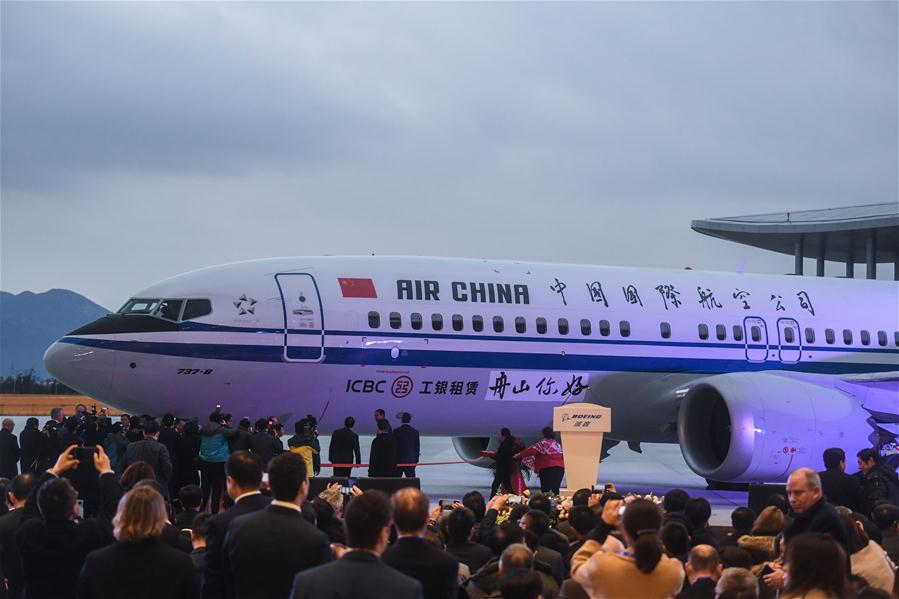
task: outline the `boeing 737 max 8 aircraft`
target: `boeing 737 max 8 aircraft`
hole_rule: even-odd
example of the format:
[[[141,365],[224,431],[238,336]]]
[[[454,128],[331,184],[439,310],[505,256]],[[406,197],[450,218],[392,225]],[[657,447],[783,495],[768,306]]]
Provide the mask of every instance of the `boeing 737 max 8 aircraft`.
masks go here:
[[[611,440],[680,443],[687,464],[699,475],[714,481],[778,481],[799,465],[821,468],[821,452],[836,445],[851,455],[863,447],[895,444],[899,427],[899,288],[896,282],[476,260],[400,257],[302,257],[250,261],[207,268],[171,278],[136,294],[120,311],[77,329],[51,346],[45,356],[46,367],[58,380],[102,402],[131,412],[203,417],[218,404],[237,416],[319,417],[323,431],[338,427],[351,414],[367,433],[374,408],[414,413],[416,426],[427,435],[452,435],[459,455],[473,464],[503,426],[526,438],[552,422],[552,407],[568,402],[593,402],[612,408]]]

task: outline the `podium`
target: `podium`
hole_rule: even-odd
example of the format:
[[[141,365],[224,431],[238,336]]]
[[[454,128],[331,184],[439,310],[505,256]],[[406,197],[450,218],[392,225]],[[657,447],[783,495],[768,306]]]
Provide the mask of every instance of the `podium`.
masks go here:
[[[561,490],[562,495],[569,496],[582,487],[592,489],[596,482],[604,433],[611,431],[611,409],[591,403],[574,403],[553,408],[553,430],[561,433],[567,487]]]

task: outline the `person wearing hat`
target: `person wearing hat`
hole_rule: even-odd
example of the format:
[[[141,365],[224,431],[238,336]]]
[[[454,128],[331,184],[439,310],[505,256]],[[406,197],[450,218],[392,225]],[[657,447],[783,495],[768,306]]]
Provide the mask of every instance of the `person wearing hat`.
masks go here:
[[[411,414],[407,412],[402,412],[397,415],[402,424],[392,432],[396,440],[397,452],[397,464],[418,464],[420,456],[420,436],[418,431],[409,424],[411,420]],[[412,478],[416,476],[415,471],[415,465],[411,466],[402,466],[398,468],[400,475]]]

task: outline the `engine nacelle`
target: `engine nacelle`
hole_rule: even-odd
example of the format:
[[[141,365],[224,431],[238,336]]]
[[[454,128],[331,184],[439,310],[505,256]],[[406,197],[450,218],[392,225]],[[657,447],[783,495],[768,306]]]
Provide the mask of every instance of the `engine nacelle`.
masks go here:
[[[452,440],[454,448],[459,457],[470,464],[480,467],[487,468],[493,463],[492,459],[481,456],[480,453],[487,450],[494,451],[499,444],[498,438],[494,437],[453,437]]]
[[[736,373],[709,377],[693,382],[680,403],[678,419],[678,436],[683,455],[689,467],[699,475],[709,480],[727,482],[781,482],[796,468],[806,466],[818,470],[823,470],[822,452],[829,447],[840,447],[852,458],[862,447],[869,447],[872,426],[867,423],[870,416],[854,397],[832,388],[767,373]]]

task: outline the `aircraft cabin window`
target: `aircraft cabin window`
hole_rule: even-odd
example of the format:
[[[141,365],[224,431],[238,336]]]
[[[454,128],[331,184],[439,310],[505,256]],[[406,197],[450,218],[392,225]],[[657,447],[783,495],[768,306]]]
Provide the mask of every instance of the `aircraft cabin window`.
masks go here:
[[[592,330],[591,321],[587,319],[582,319],[580,322],[581,331],[582,335],[587,336],[591,334]]]
[[[707,324],[698,324],[698,335],[701,340],[707,340],[709,337],[709,332]]]
[[[894,334],[894,343],[898,348],[899,346],[899,331],[895,331]]]
[[[519,316],[515,318],[515,328],[517,333],[522,334],[526,333],[526,322],[524,318]]]
[[[472,315],[472,329],[476,332],[482,332],[484,328],[484,323],[482,315]]]
[[[502,333],[504,330],[504,324],[502,316],[493,316],[493,330],[497,333]]]
[[[211,301],[207,299],[188,299],[186,302],[181,319],[184,321],[202,317],[212,313]]]
[[[568,320],[564,318],[560,318],[558,321],[558,330],[559,334],[563,335],[567,335],[569,332],[569,327]]]
[[[547,331],[547,324],[546,319],[542,317],[538,317],[536,320],[536,329],[537,333],[541,334],[545,334]]]
[[[415,330],[420,330],[423,325],[423,321],[421,313],[412,313],[410,316],[410,320],[411,328]]]
[[[442,330],[443,326],[443,316],[440,314],[434,313],[436,314],[432,314],[432,328],[434,331],[438,331]]]
[[[667,339],[671,337],[671,328],[669,322],[662,322],[660,324],[660,328],[661,338]]]
[[[813,344],[815,341],[815,333],[814,329],[809,327],[805,329],[805,333],[806,343],[809,344]]]
[[[825,339],[827,344],[834,344],[835,342],[835,334],[833,330],[834,329],[827,328],[829,329],[825,329]]]
[[[464,326],[463,316],[459,314],[453,314],[451,319],[452,321],[452,326],[453,330],[458,332],[463,330]]]
[[[795,339],[794,329],[791,327],[786,327],[784,330],[784,341],[789,344],[794,343]]]
[[[738,342],[743,341],[743,329],[741,325],[733,325],[732,329],[733,335],[733,339]]]
[[[843,340],[844,344],[849,345],[853,344],[852,343],[853,339],[852,331],[848,329],[844,329],[843,332]]]
[[[888,341],[887,340],[887,335],[885,331],[881,330],[877,333],[878,340],[878,344],[881,346],[886,346]]]
[[[629,337],[631,332],[630,323],[627,321],[622,320],[619,324],[620,333],[622,337]]]
[[[368,319],[370,328],[375,328],[375,329],[380,327],[380,314],[375,311],[370,311],[368,314]]]
[[[402,327],[402,322],[401,315],[397,312],[391,312],[389,316],[389,325],[391,329],[398,329]]]
[[[751,326],[750,331],[750,335],[753,342],[758,343],[761,341],[761,330],[759,326]]]
[[[717,324],[716,327],[716,336],[718,340],[726,340],[726,327],[722,324]]]
[[[609,321],[605,320],[600,320],[599,324],[600,336],[609,336],[611,331],[610,325]]]
[[[866,346],[870,345],[870,335],[869,331],[865,330],[861,330],[860,333],[860,338],[862,345]]]

